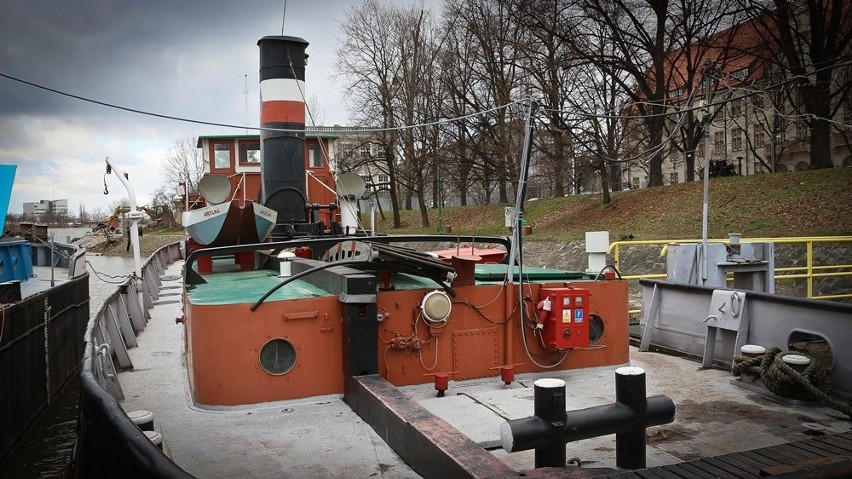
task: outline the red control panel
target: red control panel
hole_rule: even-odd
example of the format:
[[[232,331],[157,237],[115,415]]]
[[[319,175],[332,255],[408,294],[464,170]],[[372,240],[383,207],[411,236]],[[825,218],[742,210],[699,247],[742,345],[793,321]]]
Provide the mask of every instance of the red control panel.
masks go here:
[[[586,289],[571,287],[561,288],[541,288],[541,296],[542,303],[549,299],[550,307],[549,315],[542,315],[543,322],[542,335],[545,345],[550,348],[557,349],[564,349],[584,347],[589,346],[589,304],[590,292]]]

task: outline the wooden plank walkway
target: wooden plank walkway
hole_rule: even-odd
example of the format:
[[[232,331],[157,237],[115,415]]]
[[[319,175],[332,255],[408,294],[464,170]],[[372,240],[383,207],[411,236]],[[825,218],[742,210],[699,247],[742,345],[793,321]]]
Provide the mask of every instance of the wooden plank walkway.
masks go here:
[[[840,434],[821,436],[799,441],[753,450],[699,459],[682,463],[626,472],[620,472],[606,477],[617,479],[654,478],[676,479],[763,478],[767,477],[788,479],[799,478],[821,478],[825,477],[838,478],[852,477],[852,431]]]

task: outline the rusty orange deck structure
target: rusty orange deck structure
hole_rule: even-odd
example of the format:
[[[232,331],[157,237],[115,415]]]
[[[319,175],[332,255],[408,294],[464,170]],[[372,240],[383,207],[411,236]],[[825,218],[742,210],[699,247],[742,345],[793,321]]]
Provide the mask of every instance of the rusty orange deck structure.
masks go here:
[[[618,280],[593,281],[578,273],[532,268],[524,269],[523,302],[519,301],[516,280],[504,282],[507,265],[484,265],[463,261],[460,267],[448,267],[453,280],[442,287],[436,279],[394,269],[392,261],[351,267],[355,262],[325,263],[306,258],[292,259],[293,274],[304,276],[286,283],[258,305],[260,298],[287,278],[280,278],[277,258],[268,254],[256,262],[271,268],[246,271],[233,265],[229,255],[215,249],[206,254],[219,258],[212,274],[189,275],[184,294],[187,362],[193,399],[201,405],[237,405],[342,393],[349,376],[378,373],[396,386],[432,382],[436,374],[455,380],[501,376],[501,367],[510,366],[517,373],[625,364],[628,360],[627,282]],[[588,338],[578,347],[555,349],[546,347],[541,339],[548,329],[534,327],[543,288],[577,288],[588,292]],[[432,296],[440,311],[437,318],[423,306],[425,297]],[[188,259],[187,268],[194,268],[192,258]],[[192,253],[204,257],[204,251]]]

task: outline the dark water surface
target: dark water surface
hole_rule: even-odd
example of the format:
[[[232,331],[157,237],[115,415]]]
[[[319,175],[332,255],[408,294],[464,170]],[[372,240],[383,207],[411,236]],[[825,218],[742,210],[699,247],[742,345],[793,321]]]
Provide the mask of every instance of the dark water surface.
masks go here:
[[[79,378],[76,372],[42,415],[0,466],[0,478],[18,479],[51,478],[59,477],[63,468],[70,458],[76,431],[79,397]],[[131,258],[87,255],[87,267],[90,277],[90,314],[96,311],[101,303],[115,288],[120,279],[110,277],[130,274],[134,268],[134,262]]]

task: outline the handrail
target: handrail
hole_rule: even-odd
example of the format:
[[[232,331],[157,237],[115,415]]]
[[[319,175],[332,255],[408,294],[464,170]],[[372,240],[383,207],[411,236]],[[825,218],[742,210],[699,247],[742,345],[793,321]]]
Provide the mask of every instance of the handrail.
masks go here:
[[[776,276],[776,281],[807,279],[807,299],[839,299],[852,297],[852,292],[828,295],[815,295],[813,284],[815,278],[833,277],[852,277],[852,264],[830,265],[814,265],[814,244],[837,243],[852,243],[852,236],[841,236],[805,237],[745,238],[741,238],[741,243],[752,243],[801,244],[805,246],[806,250],[805,254],[806,262],[804,266],[789,266],[775,268]],[[616,266],[621,270],[621,251],[622,247],[661,245],[661,257],[665,254],[666,247],[670,244],[679,243],[699,243],[698,239],[676,239],[674,240],[651,240],[617,241],[610,244],[607,254],[611,255]],[[622,273],[622,277],[627,280],[666,278],[666,274],[655,273],[627,274]],[[729,244],[729,239],[712,239],[708,242]],[[630,312],[638,312],[637,309]]]

